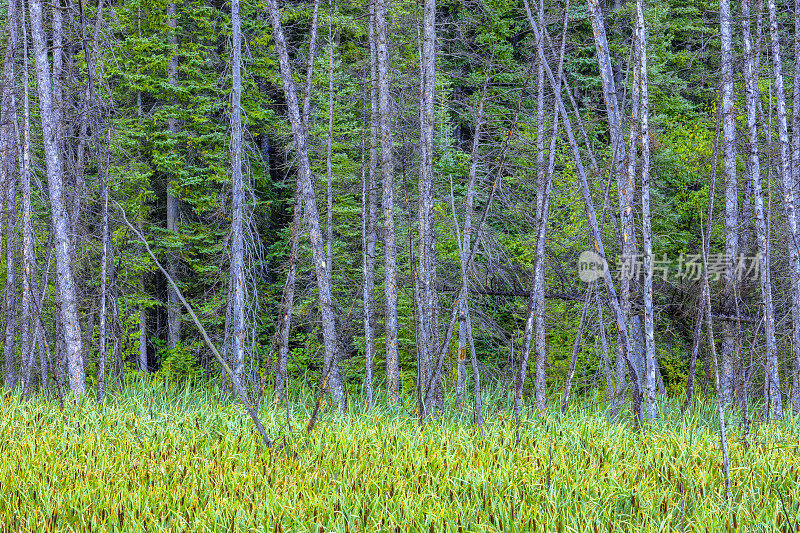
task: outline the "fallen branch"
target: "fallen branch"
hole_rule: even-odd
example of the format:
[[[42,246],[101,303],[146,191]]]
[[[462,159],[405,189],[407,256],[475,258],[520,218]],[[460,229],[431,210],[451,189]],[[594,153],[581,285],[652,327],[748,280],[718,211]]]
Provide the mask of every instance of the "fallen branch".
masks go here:
[[[233,384],[237,394],[246,410],[256,426],[265,445],[271,449],[273,445],[247,396],[246,392],[228,364],[224,360],[208,335],[192,308],[185,299],[181,291],[173,279],[157,259],[144,236],[130,223],[122,207],[115,201],[115,205],[120,212],[125,223],[144,245],[148,254],[165,277],[176,293],[180,301],[187,311],[201,334],[206,344]]]

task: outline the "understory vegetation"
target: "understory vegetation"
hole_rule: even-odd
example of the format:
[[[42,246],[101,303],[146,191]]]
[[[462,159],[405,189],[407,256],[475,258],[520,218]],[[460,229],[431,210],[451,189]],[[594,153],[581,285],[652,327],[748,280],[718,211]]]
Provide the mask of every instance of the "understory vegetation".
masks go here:
[[[596,405],[590,395],[577,399],[563,416],[554,409],[540,415],[525,408],[517,434],[512,410],[513,394],[497,389],[486,392],[486,437],[472,423],[472,410],[456,411],[450,395],[443,416],[420,427],[411,404],[392,407],[381,397],[371,411],[354,402],[345,416],[325,404],[313,432],[306,431],[316,397],[308,390],[300,391],[287,410],[262,404],[261,417],[275,444],[271,450],[263,446],[240,405],[216,387],[142,378],[109,395],[102,406],[89,399],[62,411],[57,401],[28,401],[5,395],[0,418],[0,529],[7,531],[534,531],[797,531],[800,505],[800,421],[791,417],[764,425],[754,418],[746,435],[744,422],[733,418],[728,432],[731,468],[731,499],[726,501],[715,411],[699,401],[682,416],[677,400],[661,403],[659,419],[637,429],[632,421],[610,422],[605,405]]]

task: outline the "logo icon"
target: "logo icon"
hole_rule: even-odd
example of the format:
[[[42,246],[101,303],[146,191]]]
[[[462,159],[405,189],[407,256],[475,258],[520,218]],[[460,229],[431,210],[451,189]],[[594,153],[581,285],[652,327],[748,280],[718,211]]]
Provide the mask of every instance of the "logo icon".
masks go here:
[[[584,282],[588,283],[601,278],[605,275],[608,267],[606,261],[598,254],[592,251],[588,250],[581,253],[578,259],[578,271],[580,279]]]

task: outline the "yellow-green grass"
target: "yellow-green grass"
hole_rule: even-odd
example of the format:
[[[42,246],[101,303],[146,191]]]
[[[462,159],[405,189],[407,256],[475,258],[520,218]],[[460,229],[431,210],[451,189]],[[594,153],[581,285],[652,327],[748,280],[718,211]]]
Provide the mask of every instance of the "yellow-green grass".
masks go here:
[[[518,444],[505,400],[490,400],[487,410],[487,435],[484,440],[470,418],[450,413],[420,429],[408,406],[394,411],[383,405],[367,414],[361,405],[352,405],[349,415],[336,415],[327,406],[312,434],[304,433],[311,401],[293,405],[289,430],[284,410],[261,409],[265,424],[277,447],[269,453],[258,440],[243,410],[207,388],[183,389],[152,383],[111,394],[102,410],[88,399],[60,412],[57,402],[6,397],[0,406],[0,530],[7,531],[612,531],[798,531],[800,452],[795,421],[754,425],[746,448],[736,423],[730,434],[732,500],[725,499],[718,434],[710,406],[685,419],[666,405],[662,419],[639,432],[629,424],[612,424],[602,408],[575,408],[563,416],[526,414]]]

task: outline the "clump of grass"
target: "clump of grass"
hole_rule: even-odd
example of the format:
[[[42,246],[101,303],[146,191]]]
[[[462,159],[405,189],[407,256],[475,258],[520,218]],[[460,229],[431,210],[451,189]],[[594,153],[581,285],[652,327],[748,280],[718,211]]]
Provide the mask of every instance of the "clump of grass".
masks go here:
[[[664,418],[642,429],[610,422],[602,406],[577,406],[566,413],[524,414],[518,444],[506,398],[499,391],[489,395],[485,439],[471,422],[470,413],[449,412],[420,429],[410,404],[394,408],[384,402],[368,413],[360,403],[351,403],[349,415],[339,415],[327,408],[311,435],[303,430],[313,403],[311,396],[290,406],[288,427],[285,410],[262,407],[264,423],[277,445],[271,452],[264,448],[241,407],[209,387],[183,387],[144,381],[108,397],[102,409],[89,400],[61,412],[56,402],[4,398],[0,423],[0,529],[15,531],[420,531],[659,531],[797,528],[800,494],[797,422],[791,420],[753,427],[747,447],[734,426],[730,439],[732,500],[725,501],[718,436],[711,409],[699,409],[683,420],[677,408],[664,410]]]

